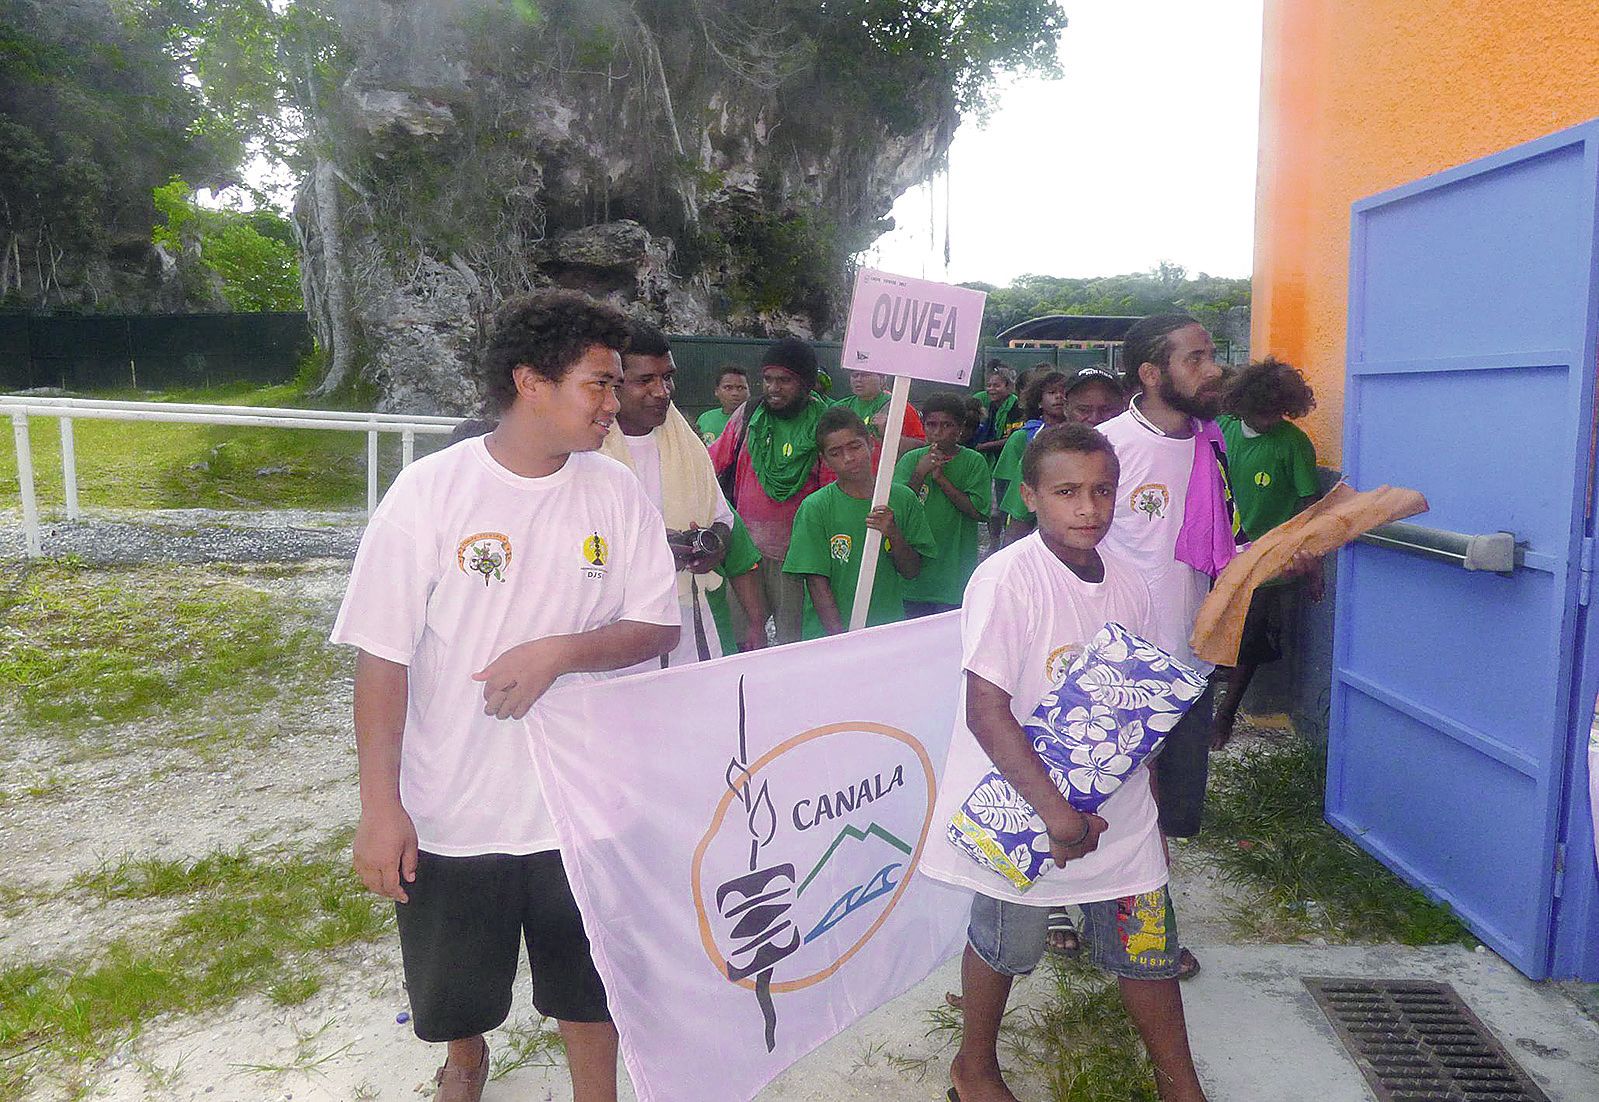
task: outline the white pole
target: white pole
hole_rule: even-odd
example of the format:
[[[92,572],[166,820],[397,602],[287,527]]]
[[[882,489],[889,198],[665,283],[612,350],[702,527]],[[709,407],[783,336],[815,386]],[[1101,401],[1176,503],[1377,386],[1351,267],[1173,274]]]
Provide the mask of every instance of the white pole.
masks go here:
[[[379,433],[374,430],[368,433],[367,442],[367,508],[368,518],[375,511],[378,499],[378,445]]]
[[[414,454],[415,434],[413,430],[407,429],[402,432],[402,455],[401,462],[402,470],[413,462]]]
[[[872,499],[872,509],[887,504],[902,435],[904,417],[908,399],[909,377],[897,375],[894,380]],[[862,551],[859,576],[847,630],[853,631],[865,627],[883,535],[875,529],[868,527]]]
[[[65,492],[66,515],[69,520],[78,520],[80,516],[77,475],[75,459],[75,443],[72,419],[68,417],[60,417],[61,455]]]
[[[42,545],[37,504],[27,414],[15,412],[12,417],[20,494],[22,503],[26,555],[31,558],[42,557]]]

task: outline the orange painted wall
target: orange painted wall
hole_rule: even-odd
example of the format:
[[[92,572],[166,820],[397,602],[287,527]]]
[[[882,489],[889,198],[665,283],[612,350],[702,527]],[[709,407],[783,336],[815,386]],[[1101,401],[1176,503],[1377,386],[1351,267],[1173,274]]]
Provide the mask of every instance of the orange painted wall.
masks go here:
[[[1339,465],[1351,203],[1366,196],[1599,116],[1599,0],[1265,0],[1261,120],[1253,290],[1252,354],[1276,354],[1304,370],[1317,391],[1318,407],[1304,423],[1325,465]]]

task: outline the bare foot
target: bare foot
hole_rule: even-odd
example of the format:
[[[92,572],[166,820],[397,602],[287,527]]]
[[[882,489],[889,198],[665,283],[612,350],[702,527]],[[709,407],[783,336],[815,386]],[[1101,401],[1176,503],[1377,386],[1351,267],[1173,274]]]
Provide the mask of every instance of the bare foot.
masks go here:
[[[957,1054],[951,1066],[951,1076],[958,1102],[1019,1102],[1004,1082],[997,1061],[978,1061]]]

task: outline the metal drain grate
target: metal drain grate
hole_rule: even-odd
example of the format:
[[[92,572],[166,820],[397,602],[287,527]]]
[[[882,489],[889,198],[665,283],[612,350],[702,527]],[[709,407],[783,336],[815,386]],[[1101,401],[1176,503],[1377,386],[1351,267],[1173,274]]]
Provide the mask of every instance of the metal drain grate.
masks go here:
[[[1548,1102],[1547,1098],[1448,984],[1420,981],[1306,977],[1305,984],[1382,1102]]]

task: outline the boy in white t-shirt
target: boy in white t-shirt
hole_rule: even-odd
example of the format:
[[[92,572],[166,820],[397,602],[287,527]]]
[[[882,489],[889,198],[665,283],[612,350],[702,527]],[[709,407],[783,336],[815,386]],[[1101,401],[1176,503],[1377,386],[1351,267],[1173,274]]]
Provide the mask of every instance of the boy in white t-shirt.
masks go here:
[[[628,468],[595,452],[613,425],[628,329],[621,313],[574,292],[543,292],[508,300],[498,312],[485,358],[484,386],[502,418],[491,434],[464,441],[413,464],[399,475],[367,526],[332,638],[359,648],[355,686],[355,718],[362,810],[354,842],[354,865],[370,890],[394,899],[414,1029],[422,1040],[448,1043],[448,1060],[435,1077],[441,1102],[477,1102],[489,1070],[485,1033],[507,1017],[521,942],[525,937],[532,968],[534,1006],[560,1023],[576,1098],[615,1099],[617,1037],[565,872],[521,721],[551,684],[624,668],[671,651],[680,635],[674,567],[662,520]]]
[[[1050,908],[1075,903],[1084,909],[1082,937],[1095,964],[1118,978],[1123,1000],[1155,1065],[1160,1097],[1167,1102],[1198,1102],[1204,1098],[1190,1054],[1178,982],[1180,950],[1157,814],[1147,768],[1140,768],[1093,814],[1079,813],[1060,794],[1020,724],[1059,682],[1072,657],[1110,620],[1144,635],[1154,626],[1149,590],[1132,566],[1096,549],[1110,527],[1117,481],[1117,459],[1109,442],[1091,427],[1069,424],[1040,431],[1025,451],[1021,471],[1027,507],[1037,513],[1038,530],[990,557],[970,579],[962,609],[964,679],[958,717],[933,820],[945,824],[989,769],[995,766],[1046,822],[1056,866],[1024,893],[947,842],[932,843],[920,866],[928,876],[975,891],[962,970],[964,1030],[952,1068],[951,1102],[1016,1102],[1001,1076],[996,1048],[1000,1022],[1014,976],[1029,974],[1044,953]]]

